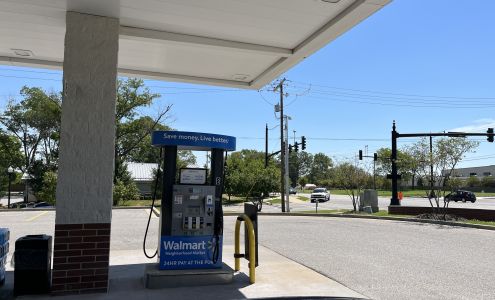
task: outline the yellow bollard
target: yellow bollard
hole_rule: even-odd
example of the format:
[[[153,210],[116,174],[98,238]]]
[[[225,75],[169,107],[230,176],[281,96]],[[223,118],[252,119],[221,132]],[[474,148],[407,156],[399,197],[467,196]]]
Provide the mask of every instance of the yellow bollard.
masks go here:
[[[245,226],[247,226],[248,236],[249,250],[250,248],[249,255],[249,275],[251,284],[255,283],[255,271],[256,263],[255,259],[256,255],[255,251],[255,238],[254,227],[250,219],[247,215],[243,214],[237,218],[235,229],[235,251],[234,255],[235,259],[235,271],[240,271],[240,226],[242,221],[245,221]]]

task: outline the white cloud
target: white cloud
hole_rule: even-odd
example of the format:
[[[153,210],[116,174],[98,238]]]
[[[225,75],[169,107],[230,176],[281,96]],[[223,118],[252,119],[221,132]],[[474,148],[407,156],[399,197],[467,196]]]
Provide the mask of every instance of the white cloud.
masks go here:
[[[489,128],[495,128],[495,119],[490,119],[486,118],[484,119],[480,119],[476,120],[471,124],[464,126],[448,130],[448,131],[455,132],[485,132]]]

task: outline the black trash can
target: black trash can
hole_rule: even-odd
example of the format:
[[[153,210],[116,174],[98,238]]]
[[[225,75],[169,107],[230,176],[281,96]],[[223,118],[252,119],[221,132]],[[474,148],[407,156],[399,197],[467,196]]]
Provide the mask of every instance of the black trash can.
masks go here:
[[[51,266],[52,244],[52,237],[48,235],[27,235],[16,240],[15,246],[14,259],[15,266],[14,273],[14,295],[41,294],[50,292],[51,282]]]

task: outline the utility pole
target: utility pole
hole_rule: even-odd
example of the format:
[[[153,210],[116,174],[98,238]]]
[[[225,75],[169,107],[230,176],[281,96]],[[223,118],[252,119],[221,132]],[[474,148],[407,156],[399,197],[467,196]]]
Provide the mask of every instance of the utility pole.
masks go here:
[[[285,149],[285,153],[288,155],[285,155],[285,162],[284,160],[285,166],[285,183],[286,211],[290,213],[289,196],[290,196],[289,189],[290,184],[289,183],[289,157],[288,152],[289,154],[288,147],[289,143],[288,140],[289,136],[288,135],[288,124],[289,116],[284,116],[285,120]]]
[[[265,168],[267,168],[268,164],[268,124],[266,124],[265,131]]]
[[[281,204],[282,212],[286,212],[285,203],[285,164],[286,146],[284,140],[284,109],[283,100],[284,96],[283,89],[283,85],[285,81],[285,77],[279,82],[278,87],[280,94],[280,127],[281,149],[281,158],[280,162],[281,168]]]

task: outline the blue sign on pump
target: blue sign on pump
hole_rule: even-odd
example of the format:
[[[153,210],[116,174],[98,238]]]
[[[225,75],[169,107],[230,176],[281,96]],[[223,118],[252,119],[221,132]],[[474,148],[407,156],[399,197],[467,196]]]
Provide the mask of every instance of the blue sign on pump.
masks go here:
[[[236,147],[236,137],[214,134],[194,132],[174,131],[154,131],[152,134],[152,145],[157,147],[168,146],[176,146],[180,149],[191,150],[205,150],[207,151],[215,148],[230,151],[234,151]]]
[[[161,236],[160,257],[159,269],[164,270],[193,269],[201,269],[222,268],[222,237],[218,236],[218,244],[215,236]]]

